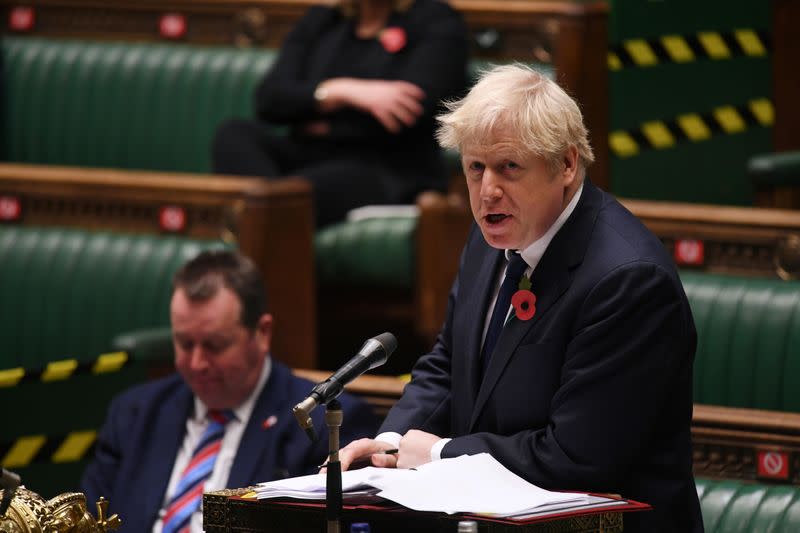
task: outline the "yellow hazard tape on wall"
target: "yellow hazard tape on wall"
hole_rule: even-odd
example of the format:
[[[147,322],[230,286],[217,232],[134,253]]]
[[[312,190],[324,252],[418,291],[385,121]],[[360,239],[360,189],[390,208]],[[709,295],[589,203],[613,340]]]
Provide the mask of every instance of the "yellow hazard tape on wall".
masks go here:
[[[736,29],[730,32],[721,32],[707,31],[683,35],[665,35],[652,39],[628,39],[609,49],[607,62],[610,70],[617,71],[627,67],[652,67],[660,64],[677,63],[686,63],[704,59],[723,60],[735,57],[762,57],[768,55],[769,41],[766,33],[751,29]]]
[[[17,385],[21,379],[25,376],[25,371],[22,367],[12,368],[13,369],[0,370],[0,388],[5,387],[9,387]]]
[[[774,121],[774,109],[771,101],[765,98],[751,100],[743,105],[736,106],[730,105],[719,106],[706,113],[690,113],[682,114],[670,120],[656,120],[643,122],[637,129],[612,131],[609,136],[609,145],[613,154],[620,158],[626,158],[634,156],[645,150],[651,149],[660,150],[671,148],[682,142],[702,142],[716,135],[729,135],[743,132],[752,127],[770,127]]]
[[[92,368],[92,373],[97,374],[115,372],[121,369],[128,360],[128,356],[126,352],[113,352],[115,353],[102,354],[95,363]]]
[[[97,437],[97,432],[93,430],[73,431],[65,436],[50,436],[40,435],[24,436],[4,445],[0,449],[7,449],[6,453],[1,455],[0,465],[4,468],[22,468],[34,463],[65,463],[78,461],[86,457]]]
[[[80,363],[74,359],[68,359],[50,362],[44,369],[25,369],[21,367],[0,370],[0,388],[17,386],[23,381],[35,381],[50,382],[66,380],[76,375],[85,374],[103,374],[116,372],[122,369],[129,361],[129,355],[125,352],[113,352],[99,355],[96,360],[85,363]]]
[[[16,468],[29,465],[45,443],[47,438],[41,435],[30,436],[22,437],[16,440],[9,451],[5,455],[0,464],[5,468]]]
[[[41,376],[41,380],[45,382],[56,381],[67,379],[70,377],[78,366],[78,361],[74,359],[49,362]]]
[[[96,439],[96,431],[82,431],[70,433],[52,456],[52,462],[57,463],[72,462],[80,460],[84,456]]]

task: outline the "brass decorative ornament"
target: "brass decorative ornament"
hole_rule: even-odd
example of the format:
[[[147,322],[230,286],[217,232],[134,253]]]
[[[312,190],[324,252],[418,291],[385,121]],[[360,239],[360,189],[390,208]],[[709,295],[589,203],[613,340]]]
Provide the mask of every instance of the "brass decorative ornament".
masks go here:
[[[47,501],[38,494],[23,487],[19,487],[4,515],[0,517],[0,533],[105,533],[117,529],[121,524],[121,520],[117,515],[107,516],[109,502],[102,497],[97,503],[97,520],[87,510],[86,499],[83,493],[63,493]],[[0,490],[0,498],[5,491]]]

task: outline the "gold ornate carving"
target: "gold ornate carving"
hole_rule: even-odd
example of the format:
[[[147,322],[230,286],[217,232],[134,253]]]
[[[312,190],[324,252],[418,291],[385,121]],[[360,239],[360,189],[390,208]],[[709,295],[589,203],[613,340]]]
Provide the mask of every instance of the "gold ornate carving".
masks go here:
[[[240,496],[256,490],[257,486],[249,486],[247,487],[231,489],[223,489],[207,493],[208,495],[225,497]]]
[[[87,511],[85,496],[81,493],[63,493],[46,502],[39,494],[20,486],[17,490],[5,515],[0,518],[0,533],[105,533],[118,528],[122,520],[116,515],[106,518],[108,502],[102,498],[97,502],[98,516],[97,520]]]

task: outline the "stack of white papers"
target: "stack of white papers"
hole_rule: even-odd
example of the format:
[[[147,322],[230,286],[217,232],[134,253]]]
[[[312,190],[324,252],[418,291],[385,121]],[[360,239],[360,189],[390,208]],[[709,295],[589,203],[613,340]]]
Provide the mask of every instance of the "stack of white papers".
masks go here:
[[[412,470],[386,469],[370,467],[342,473],[342,486],[346,501],[352,495],[374,494],[414,510],[453,513],[466,513],[519,518],[612,504],[618,501],[586,494],[547,491],[528,482],[508,470],[486,452],[476,455],[445,459],[429,463]],[[283,497],[320,500],[325,499],[326,474],[317,474],[259,484],[256,492],[259,499]]]

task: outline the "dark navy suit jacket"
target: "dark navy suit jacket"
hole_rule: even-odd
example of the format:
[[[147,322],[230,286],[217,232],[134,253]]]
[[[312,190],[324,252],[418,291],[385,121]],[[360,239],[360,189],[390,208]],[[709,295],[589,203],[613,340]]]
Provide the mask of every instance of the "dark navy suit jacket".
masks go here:
[[[452,439],[443,449],[442,457],[488,452],[515,473],[543,488],[617,493],[651,504],[655,510],[625,516],[625,531],[702,531],[702,520],[692,473],[690,430],[692,407],[692,372],[696,334],[690,308],[673,263],[661,242],[616,200],[587,182],[575,210],[557,233],[532,274],[532,290],[537,297],[535,317],[525,322],[515,318],[502,331],[485,375],[481,377],[481,339],[492,290],[502,264],[503,252],[489,247],[475,226],[463,253],[458,277],[451,291],[446,322],[431,353],[420,358],[401,400],[393,407],[380,431],[404,432],[413,427]]]
[[[99,435],[94,459],[86,469],[80,486],[90,503],[104,495],[110,502],[110,511],[119,514],[123,525],[117,532],[145,533],[151,530],[163,501],[176,456],[185,434],[185,423],[193,408],[193,395],[181,377],[176,374],[171,376],[135,387],[117,397],[111,404],[106,421]],[[327,437],[312,444],[292,415],[292,407],[307,396],[313,386],[311,382],[294,376],[288,368],[273,359],[271,373],[256,403],[242,438],[227,484],[229,488],[243,487],[264,481],[314,472],[327,456]],[[345,416],[340,435],[342,446],[356,438],[374,436],[377,422],[369,407],[344,393],[340,398]],[[324,407],[311,412],[319,436],[327,436],[323,419]],[[263,421],[274,415],[278,421],[266,429]]]

